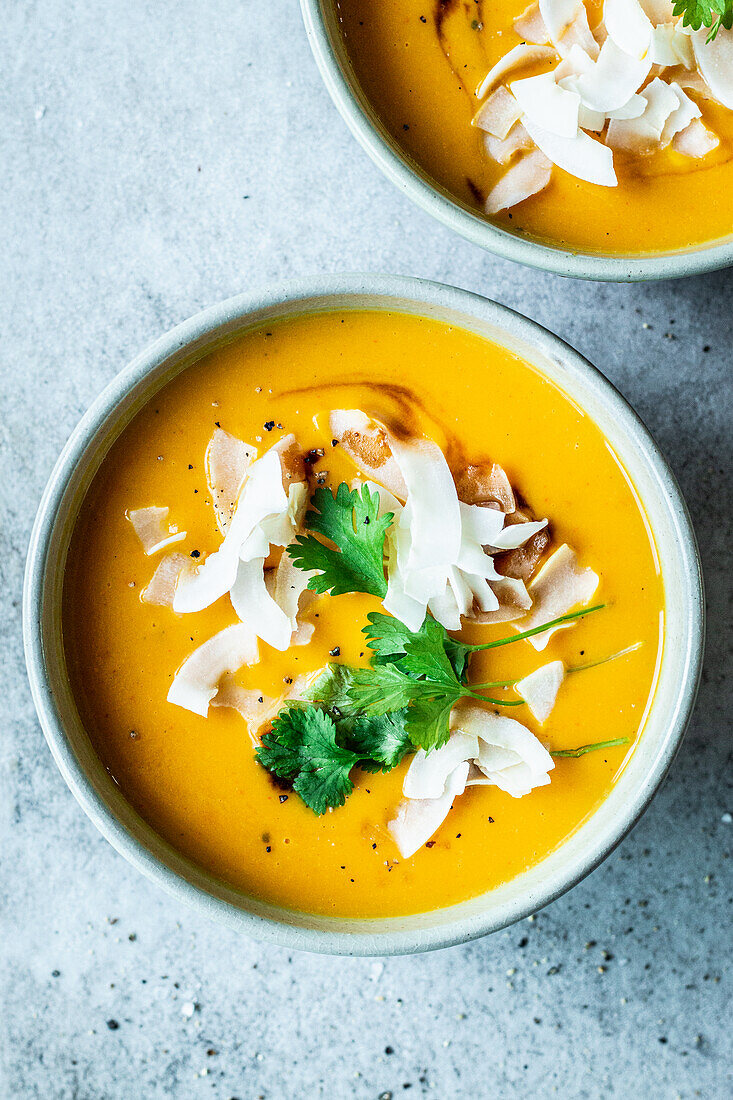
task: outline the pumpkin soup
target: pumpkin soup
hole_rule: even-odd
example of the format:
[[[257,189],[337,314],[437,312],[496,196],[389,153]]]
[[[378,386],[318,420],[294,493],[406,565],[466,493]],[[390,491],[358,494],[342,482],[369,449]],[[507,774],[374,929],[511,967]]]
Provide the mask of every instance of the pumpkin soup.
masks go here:
[[[184,855],[246,893],[293,909],[342,916],[378,917],[429,910],[476,896],[523,872],[558,847],[604,799],[644,727],[662,647],[663,589],[652,538],[632,485],[603,434],[581,409],[525,360],[479,336],[432,320],[398,313],[347,311],[273,322],[217,349],[166,385],[126,427],[103,461],[81,506],[68,556],[64,592],[64,640],[71,683],[83,722],[103,763],[143,818]]]
[[[682,4],[675,16],[671,0],[536,0],[527,7],[525,0],[405,0],[398,4],[375,0],[335,0],[347,54],[363,91],[393,138],[438,185],[508,230],[566,248],[606,254],[637,254],[681,250],[722,240],[733,232],[733,206],[722,199],[733,187],[733,31],[728,28],[733,7],[720,25],[715,9],[713,29],[688,26],[687,8],[698,27],[706,5]]]

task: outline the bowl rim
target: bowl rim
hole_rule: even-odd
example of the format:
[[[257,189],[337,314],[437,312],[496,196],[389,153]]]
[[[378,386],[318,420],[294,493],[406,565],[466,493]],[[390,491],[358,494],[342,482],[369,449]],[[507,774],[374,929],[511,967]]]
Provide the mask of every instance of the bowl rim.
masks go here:
[[[535,239],[518,236],[487,220],[444,190],[404,153],[387,133],[360,90],[355,74],[350,76],[340,58],[327,24],[325,8],[333,5],[334,0],[299,0],[308,40],[323,80],[334,103],[352,133],[371,158],[399,190],[429,214],[472,243],[502,258],[552,273],[580,279],[615,282],[651,281],[686,277],[714,271],[733,265],[733,238],[684,251],[648,255],[606,255],[566,249]]]
[[[40,723],[53,756],[72,793],[97,828],[130,863],[170,893],[206,915],[255,938],[290,948],[340,955],[385,955],[416,953],[463,943],[503,928],[554,901],[598,866],[636,824],[663,780],[679,748],[695,702],[704,649],[704,599],[700,559],[688,511],[676,481],[653,438],[634,410],[602,373],[565,342],[535,322],[479,294],[433,282],[395,275],[349,274],[294,280],[229,298],[202,311],[174,327],[142,351],[103,390],[77,424],[53,468],[40,503],[29,543],[23,594],[23,640],[31,692]],[[409,930],[381,930],[378,926],[410,918],[376,918],[359,922],[359,932],[343,930],[349,918],[333,918],[334,928],[313,928],[287,919],[319,921],[318,917],[279,909],[280,917],[250,912],[190,881],[135,837],[101,796],[77,756],[58,712],[47,670],[43,635],[47,563],[62,503],[76,471],[87,457],[92,458],[98,434],[105,425],[113,424],[120,400],[173,357],[205,340],[209,346],[218,334],[245,332],[265,309],[283,317],[297,313],[299,304],[318,302],[318,309],[344,309],[343,298],[354,298],[354,308],[376,308],[376,300],[450,311],[500,329],[508,337],[515,337],[589,381],[633,440],[643,446],[643,455],[669,506],[687,585],[685,608],[686,635],[676,642],[684,648],[684,666],[665,737],[631,802],[625,805],[618,821],[592,844],[588,856],[555,875],[549,886],[503,904],[495,912],[471,913],[442,924]],[[208,353],[205,345],[192,361]]]

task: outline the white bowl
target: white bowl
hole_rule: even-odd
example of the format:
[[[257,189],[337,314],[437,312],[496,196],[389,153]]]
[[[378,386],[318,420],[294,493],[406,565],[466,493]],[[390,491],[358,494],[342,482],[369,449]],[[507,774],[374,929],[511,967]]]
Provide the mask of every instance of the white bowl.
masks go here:
[[[339,26],[335,0],[301,0],[301,8],[309,41],[325,84],[337,108],[356,138],[389,179],[406,195],[438,220],[472,242],[503,258],[565,276],[606,281],[646,281],[682,277],[719,269],[733,265],[733,236],[724,240],[676,251],[633,255],[614,255],[565,248],[515,233],[491,222],[439,184],[407,154],[387,130],[361,88],[350,61]]]
[[[614,847],[639,818],[659,786],[679,746],[694,703],[703,652],[703,596],[699,558],[687,510],[670,470],[644,425],[610,383],[573,349],[530,320],[480,296],[439,284],[391,276],[344,276],[332,275],[235,297],[203,312],[172,330],[137,357],[105,390],[78,424],[56,465],[42,499],[29,547],[24,594],[24,638],[29,678],[39,718],[54,757],[71,790],[96,826],[131,863],[179,898],[228,925],[256,937],[290,947],[331,953],[367,955],[417,952],[463,942],[501,928],[541,908],[589,873]],[[530,361],[586,411],[604,433],[632,479],[653,530],[665,585],[666,638],[656,691],[641,738],[616,784],[597,810],[550,856],[513,880],[467,902],[418,915],[373,919],[341,919],[289,911],[254,899],[221,882],[173,849],[131,807],[98,758],[80,720],[68,682],[61,632],[62,581],[70,537],[84,495],[112,442],[154,393],[193,362],[262,321],[328,310],[397,310],[437,319],[487,337]]]

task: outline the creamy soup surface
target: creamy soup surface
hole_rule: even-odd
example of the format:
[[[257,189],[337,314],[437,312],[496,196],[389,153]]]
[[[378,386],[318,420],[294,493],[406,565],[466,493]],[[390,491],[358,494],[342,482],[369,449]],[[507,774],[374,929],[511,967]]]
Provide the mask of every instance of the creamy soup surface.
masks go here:
[[[513,26],[528,6],[521,0],[472,0],[404,0],[400,4],[378,0],[334,0],[347,54],[365,95],[390,134],[425,173],[462,202],[482,212],[489,193],[516,159],[501,165],[485,153],[483,130],[470,124],[481,102],[475,93],[490,69],[523,39]],[[720,199],[733,187],[733,111],[694,89],[687,94],[701,110],[701,122],[718,138],[718,146],[701,158],[684,155],[672,144],[643,157],[616,150],[613,157],[618,186],[599,186],[553,166],[550,186],[517,205],[491,215],[503,228],[563,247],[595,253],[639,254],[680,250],[727,239],[733,231],[733,205]],[[509,72],[507,82],[548,72],[561,60],[554,55]],[[684,68],[654,66],[647,80],[658,74],[667,82],[690,75]],[[591,27],[600,20],[603,5],[590,0],[586,4]],[[733,32],[720,31],[721,42],[728,35],[728,55],[733,59]]]
[[[386,312],[344,312],[305,316],[256,330],[205,357],[160,391],[124,431],[100,467],[81,510],[69,553],[64,596],[64,637],[72,685],[83,721],[101,759],[130,802],[155,830],[186,856],[245,893],[297,910],[342,916],[378,917],[429,910],[481,894],[530,868],[560,845],[604,799],[633,749],[650,703],[662,642],[663,586],[650,533],[629,480],[600,431],[578,406],[518,356],[471,333],[419,317]],[[182,615],[140,600],[161,555],[146,556],[126,515],[130,509],[164,505],[185,540],[171,548],[199,562],[220,546],[203,458],[216,425],[263,450],[291,431],[304,451],[323,449],[311,472],[332,488],[355,477],[357,469],[342,447],[331,446],[323,426],[333,408],[357,408],[438,442],[455,472],[468,463],[489,459],[500,464],[535,516],[548,517],[553,547],[566,542],[601,578],[594,600],[607,606],[554,635],[541,654],[527,640],[474,655],[470,676],[475,683],[523,677],[542,663],[560,659],[569,667],[588,664],[641,642],[628,656],[566,677],[547,723],[540,727],[524,705],[509,712],[553,750],[626,737],[628,744],[574,758],[556,758],[549,783],[518,799],[492,785],[468,788],[431,841],[408,859],[402,859],[386,826],[400,801],[409,758],[386,775],[353,771],[355,790],[342,807],[318,816],[258,763],[244,720],[236,710],[218,706],[204,718],[166,700],[177,669],[198,645],[237,620],[228,595],[201,612]],[[369,657],[361,630],[368,613],[383,609],[374,595],[317,596],[303,615],[316,628],[310,643],[280,652],[260,642],[261,661],[236,673],[238,684],[277,697],[286,681],[335,661],[365,667]],[[466,626],[461,639],[479,643],[513,634],[512,625]]]

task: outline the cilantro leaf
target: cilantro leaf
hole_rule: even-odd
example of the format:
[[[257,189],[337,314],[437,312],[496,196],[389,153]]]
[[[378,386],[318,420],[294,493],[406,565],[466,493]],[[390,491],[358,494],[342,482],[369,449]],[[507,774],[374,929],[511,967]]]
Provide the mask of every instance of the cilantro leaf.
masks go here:
[[[336,663],[329,663],[323,671],[309,687],[303,691],[302,698],[308,701],[320,703],[337,718],[349,714],[352,708],[349,689],[353,679],[353,669],[348,665]]]
[[[285,708],[277,717],[270,733],[263,735],[262,744],[256,751],[258,762],[282,778],[292,779],[294,788],[303,800],[316,814],[321,815],[330,807],[335,808],[343,805],[353,788],[349,773],[358,761],[357,754],[339,745],[336,738],[337,729],[333,719],[319,707],[297,708]]]
[[[398,619],[379,613],[371,613],[367,616],[369,625],[361,629],[367,639],[367,644],[374,654],[372,663],[376,665],[389,663],[398,664],[401,669],[409,671],[403,659],[408,654],[408,643],[413,643],[411,651],[412,656],[421,648],[432,650],[439,661],[440,648],[444,651],[458,679],[463,683],[466,675],[470,648],[452,639],[443,626],[430,617],[426,618],[419,631],[413,633]]]
[[[715,38],[721,26],[729,30],[733,27],[733,0],[675,0],[673,11],[675,17],[683,16],[683,26],[688,26],[697,31],[703,26],[711,28],[707,39],[708,43]]]
[[[452,708],[457,700],[454,696],[438,695],[424,695],[414,701],[413,705],[407,710],[406,728],[412,744],[427,751],[439,748],[448,741],[450,734],[449,722]]]
[[[320,574],[308,580],[308,588],[319,593],[329,592],[333,595],[361,592],[384,598],[387,590],[384,568],[384,545],[386,533],[394,517],[392,512],[379,517],[379,495],[364,484],[360,491],[350,489],[343,481],[334,494],[326,487],[317,488],[312,498],[313,509],[306,514],[305,527],[330,540],[336,548],[328,546],[312,535],[300,535],[287,550],[297,568],[316,571]]]
[[[400,763],[406,753],[413,751],[413,746],[405,726],[407,711],[405,709],[380,715],[367,715],[344,721],[339,727],[339,732],[350,749],[360,757],[359,766],[370,771],[389,771]]]
[[[400,710],[409,705],[415,697],[425,690],[425,682],[412,679],[393,665],[383,665],[376,668],[355,668],[351,670],[351,680],[345,690],[347,705],[351,711],[382,715],[391,711]]]
[[[442,683],[451,688],[460,686],[455,670],[448,657],[444,644],[446,635],[445,628],[434,619],[426,617],[420,632],[413,634],[405,640],[405,656],[400,662],[400,668],[409,674],[423,676],[432,681]]]

